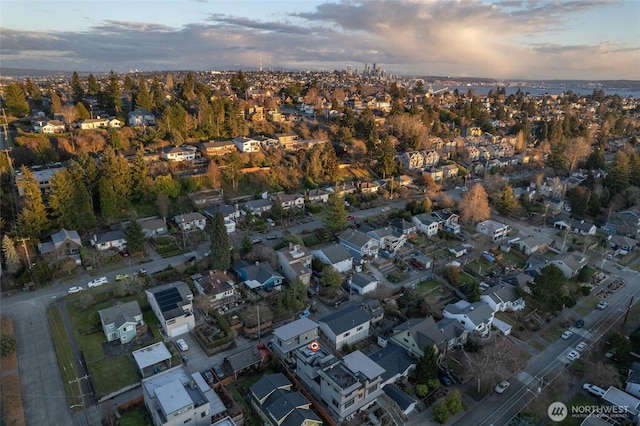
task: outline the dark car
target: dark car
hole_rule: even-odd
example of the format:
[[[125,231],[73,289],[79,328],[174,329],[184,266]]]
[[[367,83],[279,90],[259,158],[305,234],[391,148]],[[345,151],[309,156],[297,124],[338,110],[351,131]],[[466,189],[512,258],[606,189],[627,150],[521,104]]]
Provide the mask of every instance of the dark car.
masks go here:
[[[445,386],[449,386],[453,383],[452,382],[451,378],[446,375],[439,375],[439,381]]]
[[[213,375],[211,371],[209,370],[203,370],[201,373],[206,382],[210,385],[212,385],[213,384],[215,380]]]
[[[220,365],[217,364],[212,366],[212,369],[215,374],[218,378],[219,379],[221,379],[225,377],[225,375]]]
[[[574,327],[578,328],[582,328],[583,327],[585,322],[584,321],[583,319],[579,319],[574,323]]]

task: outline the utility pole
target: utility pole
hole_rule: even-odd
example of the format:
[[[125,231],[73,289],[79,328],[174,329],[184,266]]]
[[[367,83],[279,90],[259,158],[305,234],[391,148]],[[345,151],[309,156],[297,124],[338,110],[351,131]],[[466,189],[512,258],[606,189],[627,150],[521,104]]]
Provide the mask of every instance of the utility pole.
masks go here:
[[[22,242],[25,253],[26,256],[28,269],[31,269],[31,265],[29,253],[28,249],[26,245],[26,241],[31,239],[29,238],[21,237],[16,239],[17,242]]]
[[[633,304],[633,300],[634,298],[635,297],[631,296],[628,307],[625,313],[625,314],[621,327],[621,331],[623,331],[631,308]]]
[[[82,410],[84,414],[86,422],[87,425],[91,426],[91,424],[88,417],[87,410],[88,408],[85,403],[84,393],[82,390],[81,383],[80,385],[80,380],[87,379],[90,377],[86,374],[85,376],[79,377],[73,380],[69,381],[69,384],[76,383],[78,384],[78,390],[80,394]],[[70,409],[75,406],[71,405]]]

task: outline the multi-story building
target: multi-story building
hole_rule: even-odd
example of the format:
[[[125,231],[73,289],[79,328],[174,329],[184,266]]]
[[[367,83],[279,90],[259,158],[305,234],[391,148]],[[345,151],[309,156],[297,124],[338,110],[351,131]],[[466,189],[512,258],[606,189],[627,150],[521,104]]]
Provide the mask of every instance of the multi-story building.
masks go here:
[[[179,281],[146,290],[147,299],[161,326],[168,337],[175,337],[188,332],[195,327],[195,321],[192,303],[193,299],[193,295],[186,283]]]
[[[290,243],[288,247],[285,247],[276,251],[276,253],[280,270],[289,282],[293,282],[296,278],[306,285],[310,285],[311,271],[311,266],[312,256],[310,251],[304,246]]]
[[[274,352],[282,359],[287,360],[292,358],[295,350],[301,347],[309,346],[313,342],[317,341],[319,334],[318,335],[319,326],[316,322],[307,318],[301,318],[277,328],[273,332],[273,336],[271,340],[271,346]]]

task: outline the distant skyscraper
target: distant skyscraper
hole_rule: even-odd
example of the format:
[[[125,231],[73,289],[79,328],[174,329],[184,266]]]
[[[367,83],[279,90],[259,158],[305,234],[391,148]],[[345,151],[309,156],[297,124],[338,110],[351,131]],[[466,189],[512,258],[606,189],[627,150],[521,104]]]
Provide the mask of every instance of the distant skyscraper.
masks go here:
[[[346,71],[348,76],[352,76],[353,72],[352,67],[349,65],[348,64]]]

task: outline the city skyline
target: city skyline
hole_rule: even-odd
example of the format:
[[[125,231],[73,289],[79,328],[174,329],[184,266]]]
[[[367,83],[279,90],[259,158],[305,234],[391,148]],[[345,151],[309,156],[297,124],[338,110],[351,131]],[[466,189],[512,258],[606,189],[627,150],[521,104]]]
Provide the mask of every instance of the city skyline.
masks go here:
[[[3,67],[60,71],[107,72],[182,70],[253,69],[327,70],[352,68],[361,71],[365,63],[375,63],[388,73],[404,75],[432,75],[513,79],[580,79],[587,80],[640,79],[640,2],[598,0],[542,2],[512,0],[412,1],[236,1],[161,1],[138,0],[131,2],[59,1],[49,2],[4,0],[0,20],[0,57]]]

